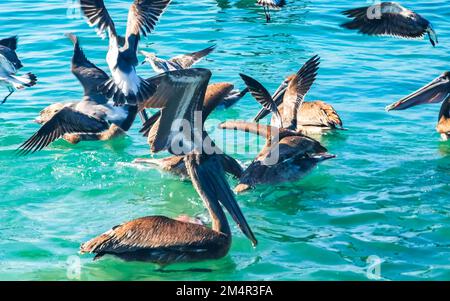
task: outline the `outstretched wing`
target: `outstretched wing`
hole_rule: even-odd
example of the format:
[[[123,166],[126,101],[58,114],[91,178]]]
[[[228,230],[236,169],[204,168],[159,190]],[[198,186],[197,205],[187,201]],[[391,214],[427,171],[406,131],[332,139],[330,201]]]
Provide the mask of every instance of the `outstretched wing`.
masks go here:
[[[114,24],[104,4],[104,0],[80,0],[80,7],[83,13],[87,19],[87,23],[91,26],[96,26],[97,33],[102,36],[103,36],[105,30],[109,30],[113,36],[117,36]]]
[[[202,59],[213,51],[216,47],[216,45],[213,45],[209,47],[199,51],[187,54],[181,55],[175,57],[170,59],[169,61],[174,63],[178,65],[183,69],[189,68],[193,65],[197,63]]]
[[[66,107],[57,113],[48,121],[31,137],[18,148],[18,155],[26,155],[31,152],[32,153],[41,150],[48,145],[62,136],[67,133],[97,133],[106,130],[109,126],[107,122],[84,114],[67,107]]]
[[[263,85],[256,80],[244,74],[239,74],[244,81],[252,96],[267,110],[273,113],[280,122],[280,126],[282,126],[281,121],[281,117],[279,112],[277,106],[268,92]]]
[[[341,26],[348,29],[357,30],[361,33],[369,35],[385,35],[406,38],[422,38],[426,32],[429,26],[429,22],[417,14],[409,10],[394,2],[385,2],[376,5],[347,10],[342,13],[348,17],[353,18],[353,20],[343,24]]]
[[[127,26],[126,40],[131,35],[139,37],[140,33],[145,36],[150,33],[154,28],[160,17],[165,10],[168,6],[172,0],[135,0],[131,6],[129,10]]]
[[[159,83],[153,96],[148,99],[141,104],[141,108],[162,108],[161,112],[161,116],[158,121],[158,127],[154,137],[149,137],[152,147],[152,151],[157,152],[169,148],[173,141],[174,137],[179,137],[179,130],[173,126],[174,121],[181,122],[187,122],[190,126],[192,131],[194,131],[194,112],[202,112],[203,101],[209,80],[211,76],[211,72],[206,69],[194,68],[196,69],[188,69],[172,71],[159,75],[156,79]],[[190,130],[188,135],[194,134]],[[185,145],[192,143],[192,140]]]

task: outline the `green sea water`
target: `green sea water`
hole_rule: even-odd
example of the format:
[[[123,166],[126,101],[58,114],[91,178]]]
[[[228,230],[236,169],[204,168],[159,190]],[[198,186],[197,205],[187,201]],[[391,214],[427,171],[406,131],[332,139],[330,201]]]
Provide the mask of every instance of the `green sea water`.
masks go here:
[[[439,36],[440,44],[435,49],[426,41],[413,41],[362,36],[338,27],[345,19],[339,11],[358,6],[367,5],[367,1],[308,1],[290,0],[283,10],[272,13],[272,23],[265,24],[262,9],[254,5],[254,0],[227,1],[223,0],[173,1],[154,32],[141,42],[141,49],[155,52],[165,58],[217,44],[217,50],[198,65],[213,71],[213,82],[228,81],[243,88],[238,73],[243,72],[256,78],[273,91],[285,76],[296,71],[311,55],[318,54],[322,60],[318,77],[307,98],[311,100],[321,99],[333,105],[340,114],[348,131],[322,137],[321,141],[337,158],[323,163],[308,176],[294,183],[264,186],[236,197],[259,242],[255,249],[233,223],[233,242],[229,254],[222,259],[194,264],[176,264],[159,271],[157,266],[149,263],[125,262],[109,257],[93,262],[91,256],[77,254],[80,244],[122,222],[147,215],[165,215],[171,217],[187,214],[209,220],[204,207],[190,183],[160,172],[132,164],[132,159],[149,156],[149,147],[138,132],[139,121],[132,127],[127,137],[109,142],[85,142],[74,146],[59,140],[43,151],[26,157],[16,157],[13,151],[39,128],[32,121],[43,107],[55,102],[81,100],[82,89],[70,71],[71,45],[63,33],[72,32],[78,34],[88,58],[106,70],[107,41],[99,39],[79,15],[68,10],[73,1],[35,1],[13,0],[0,2],[0,37],[19,35],[18,51],[26,70],[34,72],[40,78],[37,86],[14,94],[0,110],[0,280],[369,280],[374,269],[371,264],[380,260],[380,278],[387,280],[450,280],[450,142],[441,142],[435,128],[440,105],[420,106],[403,112],[385,113],[385,106],[420,87],[450,68],[450,51],[449,1],[440,0],[418,1],[401,1],[404,5],[419,12],[432,22]],[[214,111],[208,128],[212,134],[218,132],[215,123],[229,119],[251,119],[260,106],[248,95],[231,109]],[[106,4],[119,30],[124,33],[129,2],[108,0]],[[241,152],[232,155],[246,165],[250,163],[255,154]],[[154,74],[147,64],[137,70],[144,77]],[[236,139],[240,147],[249,140]],[[238,183],[230,178],[231,185]]]

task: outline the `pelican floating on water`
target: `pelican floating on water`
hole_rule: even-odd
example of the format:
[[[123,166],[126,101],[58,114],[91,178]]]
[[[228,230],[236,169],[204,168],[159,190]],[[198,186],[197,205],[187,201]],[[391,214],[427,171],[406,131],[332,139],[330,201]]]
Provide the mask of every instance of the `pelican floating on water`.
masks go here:
[[[82,100],[78,102],[56,103],[49,106],[40,112],[40,116],[35,121],[42,124],[41,128],[31,137],[20,146],[18,150],[20,154],[26,154],[38,151],[49,145],[49,144],[62,137],[70,143],[77,143],[83,140],[107,140],[124,134],[131,126],[135,119],[137,112],[137,106],[126,105],[121,107],[114,106],[104,95],[99,93],[97,89],[98,85],[109,78],[107,74],[87,59],[82,49],[76,36],[70,34],[66,34],[74,44],[74,50],[71,65],[71,70],[82,86],[84,90],[84,95]]]
[[[244,172],[234,190],[239,193],[254,187],[258,184],[271,184],[298,180],[312,170],[318,163],[336,157],[327,153],[327,149],[314,139],[305,136],[300,132],[296,130],[298,114],[305,95],[314,80],[317,69],[317,60],[310,60],[300,69],[296,76],[289,82],[284,99],[285,110],[283,115],[280,114],[275,103],[267,90],[256,80],[246,75],[240,74],[252,95],[264,108],[271,111],[277,119],[275,123],[281,127],[268,126],[242,121],[228,121],[220,124],[218,128],[240,130],[260,135],[266,138],[266,144],[257,156]]]
[[[123,45],[121,45],[122,38],[117,34],[115,26],[104,4],[103,0],[80,0],[80,7],[86,17],[90,26],[96,26],[99,33],[103,34],[105,30],[109,33],[109,47],[106,59],[113,78],[106,81],[99,86],[100,91],[109,98],[115,98],[116,104],[135,104],[149,98],[155,91],[156,87],[146,80],[138,76],[136,72],[136,66],[138,65],[137,50],[138,45],[141,35],[145,36],[153,30],[156,23],[171,1],[172,0],[135,0],[129,10],[126,34]]]
[[[137,219],[115,227],[109,231],[83,244],[80,249],[80,253],[95,253],[97,258],[107,254],[114,255],[126,260],[137,260],[154,262],[163,265],[176,262],[190,262],[211,259],[217,259],[226,255],[231,244],[231,230],[221,205],[226,208],[245,235],[256,245],[257,241],[238,205],[230,188],[225,178],[221,163],[215,154],[208,155],[204,151],[204,142],[192,141],[192,136],[207,137],[207,133],[202,129],[191,127],[192,131],[180,136],[179,128],[171,126],[174,121],[183,118],[193,125],[195,112],[202,111],[203,102],[206,90],[211,74],[209,70],[203,69],[186,69],[188,70],[172,71],[164,74],[154,96],[146,102],[143,106],[156,107],[163,107],[160,119],[160,124],[154,138],[153,150],[157,152],[163,150],[168,150],[177,155],[183,155],[186,167],[194,187],[203,201],[210,214],[212,222],[212,229],[195,223],[176,220],[161,216],[151,216]],[[174,142],[180,138],[184,146],[182,153],[174,152]]]
[[[168,60],[162,59],[156,56],[156,54],[145,51],[140,51],[143,56],[144,54],[145,58],[143,63],[148,62],[152,66],[153,70],[159,74],[169,71],[179,70],[186,69],[191,67],[213,51],[216,47],[216,45],[213,45],[202,50],[186,54],[176,56]]]
[[[353,30],[357,30],[363,34],[381,36],[390,36],[409,39],[421,39],[427,34],[432,45],[435,46],[438,44],[438,38],[430,22],[418,14],[406,8],[395,2],[384,2],[370,6],[362,7],[345,11],[342,13],[353,20],[341,25],[342,27]]]
[[[26,87],[30,87],[35,85],[37,81],[37,77],[31,73],[27,73],[20,76],[16,75],[17,71],[23,67],[23,66],[16,53],[17,45],[17,35],[9,38],[3,39],[0,40],[0,86],[7,87],[9,94],[2,100],[1,104],[5,103],[6,101],[12,94],[16,90],[24,89]]]
[[[334,130],[343,130],[343,125],[342,120],[334,108],[328,103],[321,101],[315,101],[307,102],[302,100],[301,105],[297,111],[296,125],[295,131],[301,131],[304,135],[321,134]],[[308,72],[308,77],[302,77],[304,81],[303,86],[305,90],[302,94],[304,98],[315,80],[316,74],[319,68],[320,60],[319,56],[312,56],[298,72],[287,77],[280,85],[272,96],[268,95],[273,100],[284,123],[289,122],[285,120],[291,118],[291,110],[285,106],[286,100],[293,96],[286,93],[290,83],[295,84],[295,80],[298,80],[300,72]],[[258,123],[264,117],[271,113],[272,111],[263,107],[253,120]],[[274,115],[271,121],[271,125],[278,126],[275,123],[277,119]],[[295,93],[294,89],[291,93]]]
[[[450,72],[445,72],[430,83],[413,93],[386,107],[386,111],[397,110],[404,110],[417,105],[425,104],[438,103],[442,102],[437,125],[436,130],[440,133],[443,140],[446,141],[450,138]]]
[[[267,22],[270,22],[271,18],[270,14],[270,10],[271,8],[277,10],[281,9],[286,3],[286,1],[284,0],[257,0],[257,2],[256,4],[263,7]]]

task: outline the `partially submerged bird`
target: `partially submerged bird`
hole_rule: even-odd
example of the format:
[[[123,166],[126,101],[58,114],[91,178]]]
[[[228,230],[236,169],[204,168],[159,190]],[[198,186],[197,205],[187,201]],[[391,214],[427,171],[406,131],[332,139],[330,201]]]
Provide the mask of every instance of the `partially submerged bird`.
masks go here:
[[[244,172],[235,188],[235,192],[242,192],[254,187],[259,184],[271,184],[297,180],[309,173],[319,162],[336,157],[327,153],[327,149],[314,139],[304,136],[297,128],[298,111],[300,110],[305,95],[314,80],[317,69],[313,61],[309,62],[297,73],[296,77],[290,81],[284,99],[285,110],[283,115],[280,114],[275,103],[267,90],[256,80],[246,75],[241,75],[252,95],[261,105],[272,112],[277,120],[275,123],[280,127],[268,126],[242,121],[229,121],[218,125],[223,129],[231,129],[244,131],[260,135],[266,138],[266,144],[257,156]]]
[[[35,85],[37,80],[36,76],[31,73],[27,73],[23,75],[15,75],[23,66],[21,62],[16,53],[17,45],[17,36],[12,37],[3,39],[0,40],[0,86],[6,87],[8,89],[8,93],[1,102],[1,104],[5,103],[7,99],[11,96],[14,91],[23,89],[26,87],[30,87]]]
[[[295,131],[301,131],[304,135],[321,134],[334,130],[343,130],[343,125],[342,120],[334,108],[328,103],[321,101],[315,101],[307,102],[303,100],[300,106],[297,111],[296,124]],[[319,68],[320,60],[319,56],[312,56],[302,67],[298,72],[287,77],[281,84],[272,96],[265,96],[271,98],[275,104],[281,117],[284,122],[291,117],[291,109],[285,106],[290,102],[285,100],[295,96],[296,92],[295,87],[300,75],[305,82],[303,86],[305,90],[302,93],[304,99],[314,81]],[[254,119],[255,123],[259,121],[272,112],[264,107],[263,107]],[[271,124],[276,126],[276,116],[272,116]],[[289,92],[289,87],[291,87]]]
[[[80,253],[95,253],[97,258],[107,254],[113,255],[126,260],[136,260],[153,262],[163,265],[178,262],[190,262],[211,259],[217,259],[226,255],[231,245],[231,230],[221,205],[225,207],[245,235],[256,245],[257,241],[238,205],[225,177],[221,163],[215,153],[207,154],[203,138],[198,141],[195,137],[207,138],[207,133],[201,128],[191,127],[189,131],[183,132],[176,126],[171,125],[182,118],[192,125],[196,122],[195,118],[196,112],[202,112],[203,102],[206,90],[211,74],[209,70],[203,69],[189,69],[187,70],[171,71],[163,75],[155,95],[144,104],[145,107],[163,107],[160,118],[161,122],[155,134],[152,148],[154,152],[166,150],[176,155],[182,155],[189,175],[195,188],[209,212],[212,222],[212,229],[198,224],[161,216],[150,216],[134,220],[115,227],[111,230],[83,244],[80,249]],[[175,147],[179,142],[183,145],[179,150]],[[208,145],[214,148],[213,144]]]
[[[211,84],[207,87],[203,104],[202,123],[204,123],[210,114],[217,106],[223,102],[225,97],[232,91],[234,85],[227,83],[214,83],[216,84]],[[134,163],[147,165],[156,167],[164,171],[172,173],[183,177],[187,177],[187,172],[183,156],[178,155],[164,158],[140,158],[133,160]],[[242,172],[242,168],[236,160],[225,154],[217,155],[222,162],[223,167],[226,172],[231,174],[237,178],[241,176]],[[156,133],[159,126],[159,119],[161,115],[161,110],[149,118],[144,124],[140,132],[151,141],[153,135],[149,132]]]
[[[124,134],[131,126],[135,119],[137,112],[137,106],[126,105],[121,107],[114,106],[105,96],[98,92],[97,86],[108,78],[107,74],[87,59],[82,49],[76,36],[70,34],[66,34],[74,44],[74,49],[71,66],[71,70],[83,87],[84,91],[84,95],[82,100],[78,102],[56,103],[49,106],[40,112],[40,116],[35,121],[42,124],[41,128],[31,137],[20,146],[18,150],[20,154],[26,154],[35,152],[41,150],[59,138],[63,138],[69,142],[74,143],[84,140],[107,140]]]
[[[160,74],[169,71],[180,70],[190,68],[201,60],[215,49],[217,45],[213,45],[202,50],[186,54],[176,56],[167,60],[157,57],[156,54],[145,51],[140,51],[143,56],[144,54],[145,58],[143,63],[148,62],[156,73]]]
[[[282,8],[286,3],[286,1],[284,0],[257,0],[257,2],[256,4],[263,7],[267,22],[270,22],[271,18],[270,14],[270,10],[271,8],[277,10]]]
[[[425,104],[438,103],[442,102],[437,124],[436,129],[440,134],[444,141],[448,140],[450,136],[450,72],[444,72],[444,73],[428,84],[416,91],[394,103],[386,107],[386,111],[397,110],[404,110],[417,105]]]
[[[370,6],[362,7],[345,11],[342,13],[353,20],[345,23],[340,26],[353,30],[357,30],[363,34],[381,36],[390,36],[409,39],[422,39],[426,34],[434,47],[439,42],[431,23],[420,15],[406,8],[395,2],[383,2]]]
[[[141,35],[145,36],[153,30],[157,21],[172,0],[135,0],[129,10],[126,34],[123,45],[121,45],[121,37],[117,34],[115,26],[104,4],[103,0],[80,0],[80,7],[87,19],[90,26],[96,26],[99,33],[102,34],[106,29],[109,37],[109,47],[106,59],[112,75],[112,77],[100,85],[99,90],[109,98],[115,98],[116,103],[121,105],[126,102],[129,104],[135,104],[149,98],[154,92],[156,88],[152,83],[138,76],[136,72],[136,67],[138,64],[137,51],[138,45]]]

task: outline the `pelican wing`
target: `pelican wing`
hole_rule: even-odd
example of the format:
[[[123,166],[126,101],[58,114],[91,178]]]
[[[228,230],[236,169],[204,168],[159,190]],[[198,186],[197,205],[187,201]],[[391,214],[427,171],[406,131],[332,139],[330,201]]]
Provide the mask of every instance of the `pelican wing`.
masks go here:
[[[278,107],[281,104],[285,94],[287,88],[289,83],[289,80],[285,79],[287,80],[283,80],[283,81],[277,89],[272,96],[272,98]],[[270,114],[271,112],[263,107],[254,118],[254,122],[258,122],[263,118]]]
[[[417,14],[403,7],[397,3],[391,2],[387,2],[379,4],[347,10],[343,12],[343,14],[353,19],[352,21],[342,24],[342,27],[349,29],[355,29],[364,34],[373,35],[385,35],[406,38],[419,38],[423,37],[429,27],[429,22]]]
[[[205,96],[203,107],[203,123],[209,115],[223,100],[229,93],[233,89],[233,85],[226,83],[218,83],[214,84],[208,85]],[[153,126],[161,115],[161,111],[159,111],[153,115],[145,122],[140,130],[144,137],[148,137],[149,133]]]
[[[279,112],[277,106],[267,90],[266,90],[264,86],[256,80],[244,74],[239,74],[245,83],[251,94],[265,109],[275,114],[276,118],[281,121],[281,117]]]
[[[162,108],[158,126],[153,137],[148,136],[152,147],[152,151],[157,152],[169,148],[175,137],[180,138],[180,133],[179,128],[173,126],[174,122],[187,122],[191,127],[187,134],[191,135],[194,130],[194,112],[198,111],[201,112],[207,87],[211,74],[210,70],[197,68],[195,69],[188,69],[172,71],[162,74],[157,77],[158,85],[154,95],[142,103],[140,107],[147,108]]]
[[[103,0],[80,0],[80,7],[83,13],[87,19],[87,23],[91,26],[95,26],[98,34],[103,36],[105,30],[109,30],[111,35],[116,36],[115,25],[106,8]]]
[[[310,89],[316,77],[320,62],[319,63],[320,58],[316,55],[315,55],[306,62],[300,69],[296,74],[294,78],[290,80],[285,95],[283,99],[283,107],[284,111],[283,118],[283,124],[287,127],[296,127],[297,123],[297,113],[303,102],[305,96]]]
[[[110,79],[108,75],[94,64],[87,59],[82,49],[76,36],[72,34],[65,35],[73,42],[74,46],[74,51],[72,59],[72,64],[71,68],[72,72],[77,78],[83,87],[84,89],[84,95],[91,100],[101,103],[105,103],[109,100],[102,95],[98,91],[98,87],[107,80]]]
[[[216,47],[216,45],[211,46],[199,51],[187,54],[181,55],[175,57],[170,59],[169,61],[178,65],[183,69],[189,68],[193,65],[197,63],[202,59],[213,51]]]
[[[57,113],[48,121],[31,137],[18,148],[18,153],[24,155],[41,150],[48,145],[62,136],[67,133],[98,133],[107,129],[109,126],[107,122],[84,114],[67,107],[65,107]]]

